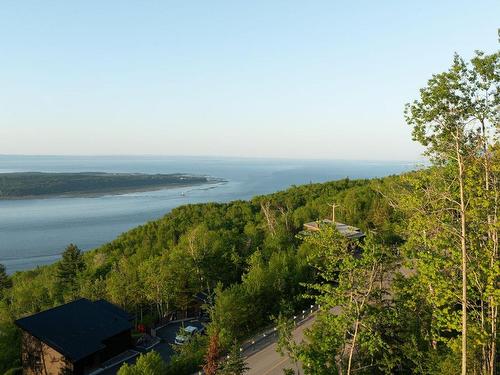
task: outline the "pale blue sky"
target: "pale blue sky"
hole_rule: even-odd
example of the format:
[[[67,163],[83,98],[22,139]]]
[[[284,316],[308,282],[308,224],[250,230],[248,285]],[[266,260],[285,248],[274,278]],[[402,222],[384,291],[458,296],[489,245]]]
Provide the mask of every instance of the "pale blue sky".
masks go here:
[[[476,48],[491,52],[499,48],[497,30],[500,25],[500,0],[442,1],[164,1],[39,1],[5,0],[0,3],[0,154],[151,154],[363,159],[417,159],[421,149],[411,141],[410,132],[403,120],[403,104],[416,96],[431,74],[448,68],[455,50],[468,58]]]

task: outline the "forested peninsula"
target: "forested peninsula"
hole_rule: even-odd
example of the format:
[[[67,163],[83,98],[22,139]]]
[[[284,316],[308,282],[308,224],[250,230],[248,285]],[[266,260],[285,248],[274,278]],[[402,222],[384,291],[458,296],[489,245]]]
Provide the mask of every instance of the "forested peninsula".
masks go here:
[[[197,176],[179,173],[173,174],[114,173],[89,172],[75,173],[53,173],[31,172],[22,172],[18,173],[0,173],[0,199],[17,199],[40,198],[63,196],[69,197],[80,196],[96,196],[110,194],[120,194],[138,191],[144,191],[192,186],[197,185],[222,182],[224,180],[203,176]]]

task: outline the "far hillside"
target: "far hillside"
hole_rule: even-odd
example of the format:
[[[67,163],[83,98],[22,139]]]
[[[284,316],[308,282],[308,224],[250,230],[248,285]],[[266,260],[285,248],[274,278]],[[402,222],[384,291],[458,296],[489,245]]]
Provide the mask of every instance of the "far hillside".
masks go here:
[[[284,311],[291,313],[312,302],[302,297],[305,289],[301,283],[314,280],[314,273],[307,261],[309,250],[298,235],[303,229],[303,223],[331,217],[330,203],[336,202],[339,206],[336,211],[337,220],[356,226],[367,232],[374,232],[384,242],[397,244],[400,240],[393,227],[399,218],[380,192],[387,191],[394,181],[399,181],[399,176],[380,179],[342,180],[325,183],[294,186],[287,190],[242,201],[183,205],[173,210],[162,218],[145,224],[123,234],[113,241],[94,250],[82,254],[68,264],[64,259],[52,265],[17,273],[10,277],[10,286],[2,292],[4,298],[0,306],[0,315],[10,318],[0,320],[0,326],[8,333],[0,341],[0,348],[9,342],[18,343],[19,337],[12,325],[12,320],[82,297],[94,300],[105,299],[122,307],[136,316],[136,324],[151,327],[173,313],[181,317],[188,312],[195,296],[205,292],[218,302],[210,313],[213,324],[221,327],[226,343],[246,337],[272,321],[272,317]],[[172,361],[170,374],[191,373],[196,370],[205,349],[204,343],[199,349],[195,349],[183,365]],[[16,362],[19,348],[16,343],[6,355],[12,368]],[[60,271],[67,266],[75,271],[71,277]]]

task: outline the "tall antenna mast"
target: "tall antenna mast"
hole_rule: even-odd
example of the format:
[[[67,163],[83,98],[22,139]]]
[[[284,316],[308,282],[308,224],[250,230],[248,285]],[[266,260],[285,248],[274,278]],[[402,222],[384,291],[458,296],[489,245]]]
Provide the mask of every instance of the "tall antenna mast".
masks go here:
[[[335,223],[335,211],[336,207],[337,207],[341,206],[334,203],[330,203],[332,204],[328,204],[331,208],[332,206],[332,222]]]

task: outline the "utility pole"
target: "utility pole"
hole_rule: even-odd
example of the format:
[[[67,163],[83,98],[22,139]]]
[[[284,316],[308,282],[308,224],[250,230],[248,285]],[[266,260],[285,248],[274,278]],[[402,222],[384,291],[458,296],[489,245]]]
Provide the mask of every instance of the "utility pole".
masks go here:
[[[335,225],[335,211],[336,207],[338,207],[340,206],[334,203],[330,203],[332,204],[328,204],[331,208],[332,206],[332,221]]]

